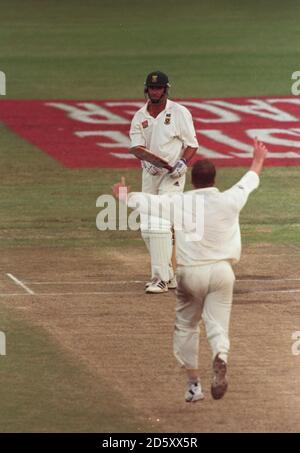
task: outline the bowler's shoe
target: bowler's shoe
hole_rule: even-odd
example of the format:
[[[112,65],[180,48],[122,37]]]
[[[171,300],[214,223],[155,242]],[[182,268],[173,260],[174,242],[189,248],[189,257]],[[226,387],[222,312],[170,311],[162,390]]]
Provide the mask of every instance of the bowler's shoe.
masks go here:
[[[200,382],[197,382],[193,383],[188,383],[185,395],[185,401],[189,403],[193,402],[193,403],[204,399],[204,395],[202,392],[202,390]]]
[[[228,387],[228,383],[226,377],[227,366],[225,361],[222,360],[219,356],[219,354],[217,354],[213,362],[213,377],[211,387],[211,393],[213,398],[217,400],[222,398],[226,392]]]

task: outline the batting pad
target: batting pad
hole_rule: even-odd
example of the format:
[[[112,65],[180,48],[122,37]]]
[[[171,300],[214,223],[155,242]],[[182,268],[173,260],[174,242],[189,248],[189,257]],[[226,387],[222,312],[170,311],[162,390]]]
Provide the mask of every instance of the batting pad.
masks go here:
[[[159,233],[149,232],[150,252],[151,259],[151,263],[152,277],[156,277],[165,282],[169,281],[170,272],[169,268],[172,254],[172,235],[171,231],[163,233]]]
[[[148,232],[150,231],[141,230],[141,234],[146,246],[149,253],[150,253],[150,235],[152,234]]]

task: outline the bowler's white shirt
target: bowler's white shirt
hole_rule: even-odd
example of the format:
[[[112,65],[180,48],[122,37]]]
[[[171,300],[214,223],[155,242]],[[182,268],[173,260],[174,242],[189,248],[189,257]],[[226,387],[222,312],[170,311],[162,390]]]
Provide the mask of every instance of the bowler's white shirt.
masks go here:
[[[199,196],[203,197],[203,217],[204,225],[203,234],[201,239],[195,241],[187,240],[187,236],[190,231],[188,226],[184,228],[180,231],[176,231],[176,248],[177,264],[185,266],[198,265],[223,260],[227,260],[233,263],[239,261],[241,252],[241,238],[239,222],[239,213],[246,203],[250,193],[258,187],[259,183],[259,177],[254,171],[248,171],[241,179],[240,181],[228,190],[221,192],[215,187],[211,187],[202,189],[198,189],[180,194],[176,194],[176,198],[178,203],[178,197]],[[170,209],[163,209],[172,202],[174,194],[154,195],[143,193],[133,193],[128,194],[128,207],[137,208],[142,213],[147,213],[149,204],[151,202],[151,213],[166,218],[172,222],[174,219],[170,213]],[[184,210],[185,204],[183,200],[182,206]],[[153,207],[157,211],[153,213]]]
[[[143,145],[155,154],[160,156],[166,160],[172,167],[182,156],[183,151],[187,146],[198,148],[198,144],[191,114],[187,108],[178,103],[168,100],[167,101],[165,108],[156,118],[152,117],[147,109],[148,102],[139,110],[135,114],[132,120],[130,131],[131,147]]]

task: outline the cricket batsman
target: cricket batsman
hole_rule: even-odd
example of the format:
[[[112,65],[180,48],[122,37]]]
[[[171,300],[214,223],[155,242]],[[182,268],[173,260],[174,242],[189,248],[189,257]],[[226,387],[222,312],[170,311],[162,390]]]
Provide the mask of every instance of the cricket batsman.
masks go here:
[[[146,161],[142,161],[142,192],[157,195],[176,192],[180,194],[184,189],[187,168],[198,148],[198,144],[191,114],[188,109],[181,105],[168,99],[168,92],[170,85],[168,76],[160,71],[154,71],[147,75],[144,87],[144,92],[147,99],[146,103],[133,117],[130,130],[131,148],[143,146],[155,154],[165,159],[173,167],[171,171],[157,167]],[[141,233],[150,254],[151,262],[151,277],[145,288],[146,293],[162,293],[176,287],[176,280],[171,262],[172,252],[172,226],[169,221],[153,216],[149,216],[146,222],[141,222]]]

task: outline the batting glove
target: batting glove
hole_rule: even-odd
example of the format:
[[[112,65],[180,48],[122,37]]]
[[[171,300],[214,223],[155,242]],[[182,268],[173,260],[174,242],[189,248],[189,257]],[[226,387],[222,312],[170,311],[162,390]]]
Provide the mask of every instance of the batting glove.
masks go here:
[[[155,175],[161,175],[163,172],[163,170],[150,163],[146,161],[143,161],[142,164],[143,168],[150,174],[154,176]]]
[[[171,177],[176,178],[178,178],[185,174],[187,170],[187,167],[185,159],[182,159],[178,161],[174,167],[171,173],[170,172]]]

